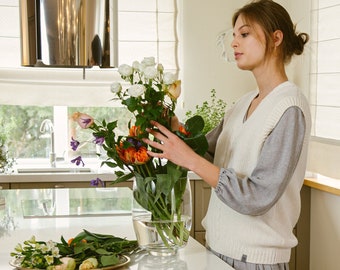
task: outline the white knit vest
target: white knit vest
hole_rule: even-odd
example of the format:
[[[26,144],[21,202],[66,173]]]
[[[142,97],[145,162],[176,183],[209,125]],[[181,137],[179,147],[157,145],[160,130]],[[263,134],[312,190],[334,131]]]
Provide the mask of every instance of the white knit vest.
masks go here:
[[[214,164],[224,168],[233,168],[240,177],[250,176],[257,163],[260,152],[264,142],[287,109],[292,106],[298,106],[303,112],[306,123],[306,133],[301,155],[291,179],[283,194],[277,202],[269,211],[262,215],[256,216],[243,215],[230,208],[217,197],[213,188],[207,214],[203,221],[203,225],[206,229],[206,237],[207,243],[211,248],[219,253],[238,260],[246,258],[246,262],[261,264],[272,264],[288,262],[290,257],[291,248],[297,245],[297,240],[292,231],[298,219],[300,212],[300,191],[304,179],[311,122],[308,101],[292,82],[285,82],[277,87],[265,97],[249,118],[244,123],[244,118],[248,108],[257,91],[252,92],[243,97],[226,116],[223,130],[220,135],[217,143]],[[275,173],[275,167],[272,172]]]

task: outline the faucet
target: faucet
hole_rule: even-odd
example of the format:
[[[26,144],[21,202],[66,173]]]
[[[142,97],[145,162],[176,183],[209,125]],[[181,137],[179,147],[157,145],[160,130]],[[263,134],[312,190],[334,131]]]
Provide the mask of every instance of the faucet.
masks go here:
[[[52,122],[50,119],[46,119],[44,120],[43,120],[40,126],[40,132],[43,133],[49,133],[51,138],[50,158],[50,163],[51,167],[55,168],[56,166],[56,157],[54,139],[54,127]]]

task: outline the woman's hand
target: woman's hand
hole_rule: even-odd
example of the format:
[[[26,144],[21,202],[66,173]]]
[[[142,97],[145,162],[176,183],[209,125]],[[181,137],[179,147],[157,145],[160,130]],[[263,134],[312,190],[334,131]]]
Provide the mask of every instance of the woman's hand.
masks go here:
[[[151,152],[153,151],[148,151],[148,154],[153,157],[160,158],[165,158],[178,165],[194,172],[202,178],[206,182],[213,187],[216,187],[219,177],[219,168],[202,157],[196,153],[180,138],[175,134],[157,122],[153,121],[150,123],[155,126],[159,131],[148,129],[146,130],[155,137],[159,141],[152,141],[146,138],[142,140],[152,147],[162,151],[161,153]]]
[[[190,170],[190,161],[194,159],[195,156],[198,156],[186,143],[175,134],[162,125],[157,122],[153,121],[150,123],[160,130],[158,131],[151,129],[146,130],[155,137],[159,141],[152,141],[148,139],[143,139],[144,142],[152,147],[162,151],[161,153],[151,152],[153,151],[148,151],[148,154],[153,157],[161,158],[165,158],[178,165],[186,168]]]

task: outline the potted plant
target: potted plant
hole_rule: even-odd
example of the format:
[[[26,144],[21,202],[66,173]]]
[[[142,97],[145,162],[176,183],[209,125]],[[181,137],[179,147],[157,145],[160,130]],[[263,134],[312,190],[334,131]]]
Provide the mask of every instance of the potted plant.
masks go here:
[[[216,90],[212,88],[211,93],[211,102],[205,101],[200,105],[196,105],[195,109],[197,110],[194,112],[190,110],[186,112],[186,117],[189,118],[195,115],[198,115],[202,117],[204,121],[205,125],[203,130],[202,131],[203,134],[207,134],[207,133],[218,125],[223,118],[225,113],[225,111],[227,104],[224,100],[220,99],[217,99],[216,94]]]

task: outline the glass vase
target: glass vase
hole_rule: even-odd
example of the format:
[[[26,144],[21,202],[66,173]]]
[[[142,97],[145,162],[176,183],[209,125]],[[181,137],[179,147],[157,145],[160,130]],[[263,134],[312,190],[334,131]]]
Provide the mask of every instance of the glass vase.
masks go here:
[[[137,175],[134,180],[133,189],[133,196],[134,194],[132,216],[134,229],[138,243],[141,249],[148,251],[150,255],[159,256],[168,256],[175,255],[179,249],[185,246],[189,238],[192,222],[192,203],[190,183],[188,177],[181,177],[175,180],[171,179],[171,175],[166,175],[160,179],[151,177],[144,178]]]

